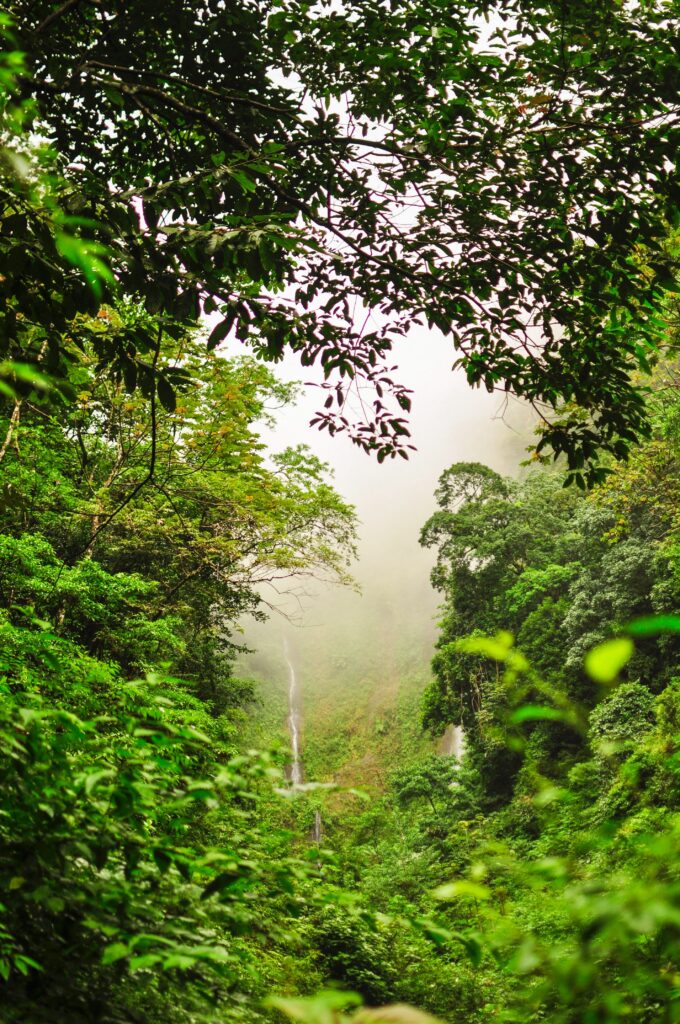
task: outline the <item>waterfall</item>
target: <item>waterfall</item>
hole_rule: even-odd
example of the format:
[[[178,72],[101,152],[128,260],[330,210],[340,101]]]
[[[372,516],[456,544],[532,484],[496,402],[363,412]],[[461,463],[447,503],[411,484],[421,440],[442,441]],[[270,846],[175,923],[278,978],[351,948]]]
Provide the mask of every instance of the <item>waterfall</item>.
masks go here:
[[[440,753],[445,756],[451,756],[460,762],[464,749],[464,735],[462,726],[450,724],[444,733],[441,743]]]
[[[289,676],[288,699],[288,707],[289,711],[287,720],[290,737],[291,750],[290,780],[293,786],[303,784],[303,772],[300,751],[300,691],[295,667],[287,638],[284,638],[284,655],[288,669]]]
[[[284,655],[288,670],[289,683],[288,688],[288,713],[287,722],[290,738],[291,751],[290,774],[290,782],[293,787],[303,784],[303,767],[301,755],[300,735],[301,715],[301,694],[293,655],[290,648],[287,637],[284,637],[283,645]],[[321,844],[323,837],[323,825],[321,813],[317,808],[315,815],[311,838],[317,845]]]

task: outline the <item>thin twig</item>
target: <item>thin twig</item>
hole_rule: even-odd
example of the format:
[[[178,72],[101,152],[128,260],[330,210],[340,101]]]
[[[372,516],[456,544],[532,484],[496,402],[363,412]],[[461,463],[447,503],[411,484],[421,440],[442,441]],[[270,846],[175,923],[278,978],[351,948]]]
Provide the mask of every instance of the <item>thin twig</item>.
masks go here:
[[[67,13],[71,9],[78,6],[81,0],[67,0],[63,4],[49,15],[39,24],[35,30],[36,34],[39,34],[45,31],[52,23],[60,18]]]

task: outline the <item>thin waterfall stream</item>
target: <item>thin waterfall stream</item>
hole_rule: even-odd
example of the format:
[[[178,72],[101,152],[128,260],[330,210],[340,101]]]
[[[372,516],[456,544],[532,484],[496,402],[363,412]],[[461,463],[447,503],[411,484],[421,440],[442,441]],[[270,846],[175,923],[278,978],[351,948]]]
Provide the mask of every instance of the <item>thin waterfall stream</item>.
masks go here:
[[[300,737],[302,720],[301,691],[294,656],[287,636],[283,637],[283,652],[288,672],[288,708],[287,723],[290,739],[291,758],[289,768],[289,781],[293,787],[303,784],[304,776]],[[449,725],[442,738],[440,748],[440,755],[455,757],[456,761],[461,761],[464,750],[464,731],[461,725]],[[316,808],[314,822],[311,832],[311,840],[319,845],[323,838],[323,823],[320,810]]]
[[[284,637],[284,656],[288,669],[289,676],[288,697],[288,716],[287,720],[291,746],[290,780],[293,786],[303,784],[303,769],[300,751],[300,731],[301,721],[300,690],[295,665],[287,637]]]
[[[441,755],[454,757],[457,761],[461,760],[464,749],[464,734],[462,726],[450,724],[447,728],[442,738],[440,751]]]
[[[289,770],[289,781],[293,787],[303,784],[304,777],[300,738],[302,717],[301,700],[301,692],[294,657],[287,637],[284,636],[283,646],[284,656],[288,670],[288,709],[287,724],[290,737],[291,753],[291,758]],[[311,832],[311,840],[317,844],[321,844],[323,837],[323,824],[321,812],[317,807],[315,811],[314,823]]]

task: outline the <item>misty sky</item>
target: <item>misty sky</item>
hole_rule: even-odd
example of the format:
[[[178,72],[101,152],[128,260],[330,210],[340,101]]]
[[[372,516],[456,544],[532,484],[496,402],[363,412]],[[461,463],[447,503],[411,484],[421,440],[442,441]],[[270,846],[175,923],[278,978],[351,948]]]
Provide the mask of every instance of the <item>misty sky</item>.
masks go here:
[[[450,370],[455,356],[450,342],[437,333],[420,327],[398,344],[393,361],[400,369],[394,376],[413,390],[412,439],[418,449],[407,462],[399,458],[379,464],[374,456],[366,455],[343,435],[332,437],[309,426],[309,420],[326,396],[317,387],[306,388],[296,407],[280,411],[275,432],[265,431],[266,440],[275,449],[303,442],[334,468],[336,489],[356,507],[360,522],[359,562],[352,569],[362,588],[363,597],[351,599],[369,602],[397,580],[401,596],[405,590],[427,595],[428,617],[432,618],[437,598],[429,593],[428,577],[433,555],[420,549],[418,542],[419,529],[434,509],[433,493],[440,473],[454,461],[482,461],[501,471],[515,474],[530,440],[529,419],[525,410],[515,401],[501,420],[502,396],[469,387],[462,372]],[[321,380],[318,369],[301,367],[296,357],[290,355],[273,369],[285,380]],[[323,619],[323,604],[316,595],[308,604],[306,621]]]

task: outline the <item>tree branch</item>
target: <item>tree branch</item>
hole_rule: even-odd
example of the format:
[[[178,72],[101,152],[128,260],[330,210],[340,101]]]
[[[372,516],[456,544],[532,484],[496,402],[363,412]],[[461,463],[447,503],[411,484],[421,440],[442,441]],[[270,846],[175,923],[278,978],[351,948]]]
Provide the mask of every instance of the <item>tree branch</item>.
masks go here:
[[[80,554],[80,558],[91,550],[95,541],[98,536],[140,492],[145,486],[153,480],[155,472],[157,447],[157,437],[156,374],[160,353],[162,334],[162,320],[159,324],[157,339],[152,362],[151,416],[151,453],[148,471],[146,475],[123,500],[95,529],[85,549]]]
[[[77,7],[82,0],[66,0],[63,4],[49,15],[39,24],[35,30],[35,34],[40,34],[46,30],[51,24],[65,15],[73,8]]]

